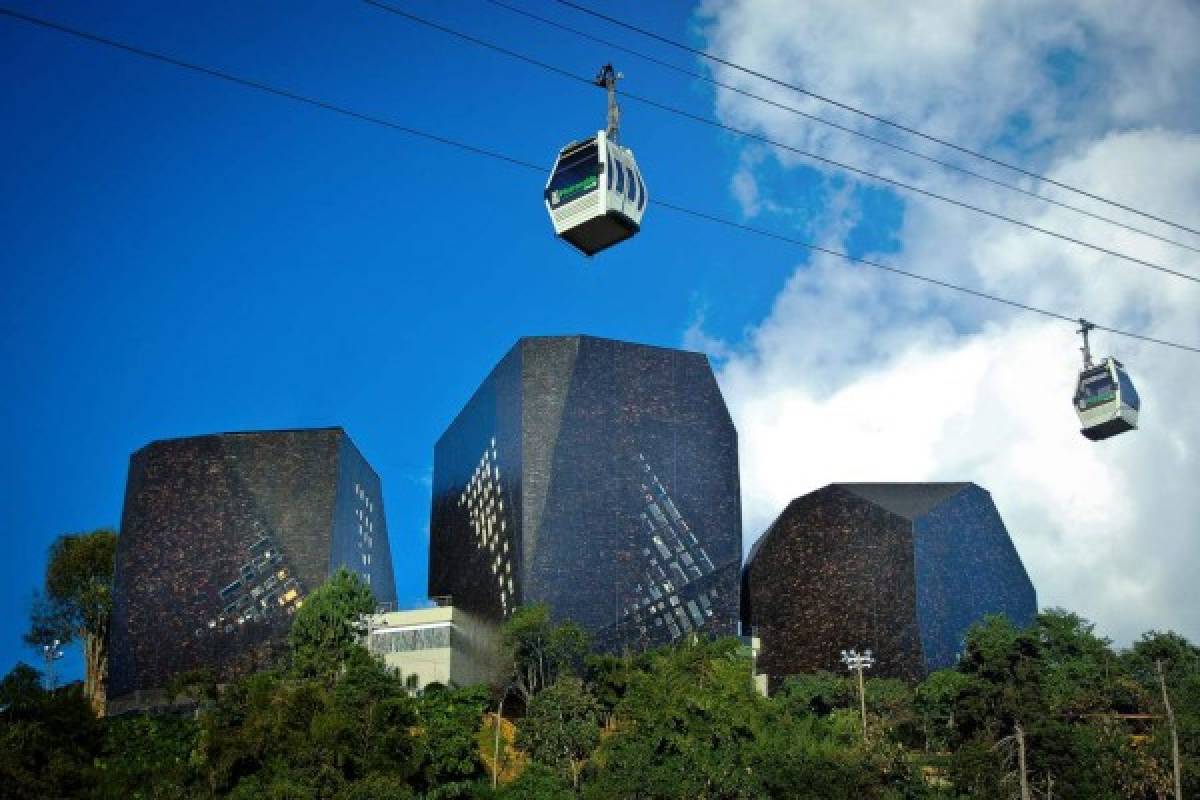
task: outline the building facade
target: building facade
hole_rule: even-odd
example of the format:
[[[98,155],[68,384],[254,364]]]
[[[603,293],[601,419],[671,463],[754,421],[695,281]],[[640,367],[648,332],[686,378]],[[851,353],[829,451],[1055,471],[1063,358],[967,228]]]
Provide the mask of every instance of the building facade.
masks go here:
[[[868,484],[833,484],[794,500],[753,547],[743,571],[742,622],[763,641],[759,667],[776,687],[788,675],[821,670],[841,670],[840,653],[843,649],[872,649],[877,659],[874,675],[915,678],[955,663],[968,627],[988,614],[1002,613],[1021,626],[1032,623],[1037,608],[1035,591],[988,491],[970,483]]]
[[[412,690],[421,690],[434,683],[449,686],[464,686],[476,684],[494,684],[503,679],[503,665],[500,659],[499,632],[495,625],[448,605],[438,605],[433,607],[382,613],[371,616],[368,622],[366,645],[369,651],[383,660],[387,667],[398,671]]]
[[[570,619],[590,630],[599,649],[616,651],[662,644],[693,632],[737,634],[741,527],[736,433],[705,355],[584,336],[522,338],[493,370],[436,444],[431,532],[429,594],[452,596],[455,607],[498,623],[520,605],[546,603],[556,619]]]
[[[155,696],[175,675],[208,668],[223,682],[276,662],[284,647],[291,617],[307,595],[340,566],[360,574],[382,604],[396,602],[380,479],[341,428],[217,434],[153,442],[131,456],[117,555],[109,660],[109,696],[111,713],[156,703]]]

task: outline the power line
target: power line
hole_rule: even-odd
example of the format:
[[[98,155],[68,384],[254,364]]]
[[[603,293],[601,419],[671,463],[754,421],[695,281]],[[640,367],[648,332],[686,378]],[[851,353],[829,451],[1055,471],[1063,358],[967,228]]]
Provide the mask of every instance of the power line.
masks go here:
[[[1200,278],[1171,268],[1023,221],[1013,217],[854,166],[706,117],[642,96],[621,90],[621,96],[666,112],[747,138],[884,183],[967,210],[1037,232],[1079,246],[1189,281],[1200,283]],[[593,80],[536,58],[394,7],[376,0],[362,0],[367,4],[405,19],[589,86],[593,86]]]
[[[11,9],[0,7],[0,15],[120,50],[137,56],[167,64],[368,123],[471,153],[500,161],[545,175],[547,170],[537,164],[487,148],[466,143],[285,89],[81,30]],[[856,257],[849,254],[668,202],[656,201],[656,205],[680,213],[783,242],[955,291],[1073,324],[1078,323],[1078,317],[1059,313],[908,271],[873,260]],[[1200,354],[1200,347],[1160,339],[1096,323],[1095,328],[1117,335],[1181,350]]]
[[[1003,181],[833,121],[724,82],[702,72],[694,71],[596,35],[512,5],[502,0],[482,0],[482,1],[543,24],[601,44],[678,73],[713,85],[809,120],[936,165],[943,168],[1073,212],[1177,247],[1200,253],[1200,248],[1041,194],[1014,184]]]
[[[1181,230],[1200,235],[1200,230],[1186,226],[1059,181],[905,125],[871,113],[844,102],[820,94],[761,72],[711,54],[678,41],[637,26],[569,0],[553,0],[559,4],[634,32],[713,62],[791,90],[882,124],[977,158],[1037,180]]]
[[[417,129],[408,127],[383,118],[337,106],[327,102],[216,69],[197,64],[60,24],[0,6],[0,15],[6,16],[140,56],[200,73],[353,118],[389,128],[393,130],[480,154],[500,158],[520,166],[543,170],[540,166],[505,156]]]

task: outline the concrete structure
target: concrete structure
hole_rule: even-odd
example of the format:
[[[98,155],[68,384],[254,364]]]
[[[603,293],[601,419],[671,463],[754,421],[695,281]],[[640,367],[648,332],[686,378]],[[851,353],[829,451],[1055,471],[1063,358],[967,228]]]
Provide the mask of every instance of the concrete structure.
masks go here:
[[[409,682],[411,688],[420,690],[432,683],[454,686],[496,683],[502,679],[498,628],[462,610],[446,605],[427,608],[383,613],[372,616],[368,623],[367,646],[369,651],[383,658],[387,666],[400,672]]]
[[[455,606],[497,624],[521,604],[547,603],[556,619],[572,619],[590,631],[599,648],[613,651],[661,644],[696,631],[721,635],[737,634],[741,533],[736,433],[705,355],[583,336],[522,338],[493,370],[436,444],[429,581],[429,595],[453,595]]]
[[[1031,623],[1037,610],[1035,591],[988,492],[973,483],[876,484],[832,484],[793,501],[754,546],[744,568],[742,609],[744,626],[763,640],[758,669],[768,674],[773,688],[789,675],[820,670],[841,671],[840,652],[844,649],[873,649],[877,662],[874,675],[915,678],[955,663],[967,628],[988,613],[1006,613],[1018,626]]]
[[[154,442],[132,454],[117,553],[110,655],[109,701],[111,713],[159,704],[161,691],[174,675],[203,668],[211,669],[222,683],[276,662],[284,648],[291,617],[306,595],[340,566],[357,572],[372,588],[379,603],[396,602],[380,480],[341,428],[316,429],[217,434]]]

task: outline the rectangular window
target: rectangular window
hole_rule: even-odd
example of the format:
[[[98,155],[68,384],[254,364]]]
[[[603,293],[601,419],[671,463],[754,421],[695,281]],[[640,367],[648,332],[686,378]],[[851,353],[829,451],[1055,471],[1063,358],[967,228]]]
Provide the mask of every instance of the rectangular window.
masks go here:
[[[688,600],[687,607],[688,611],[697,627],[701,627],[704,623],[704,619],[694,600]]]
[[[665,545],[663,541],[659,536],[655,535],[653,541],[659,553],[663,559],[671,559],[671,552]]]

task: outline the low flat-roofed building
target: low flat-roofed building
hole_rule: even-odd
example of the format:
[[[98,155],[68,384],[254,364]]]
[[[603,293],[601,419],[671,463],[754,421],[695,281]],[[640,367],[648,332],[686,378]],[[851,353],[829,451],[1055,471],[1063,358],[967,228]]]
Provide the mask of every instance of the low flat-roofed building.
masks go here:
[[[433,683],[454,686],[498,683],[503,677],[499,646],[500,638],[498,629],[481,618],[449,605],[438,605],[433,607],[378,613],[368,619],[367,647],[372,654],[381,656],[388,667],[399,671],[414,689],[422,689]]]

